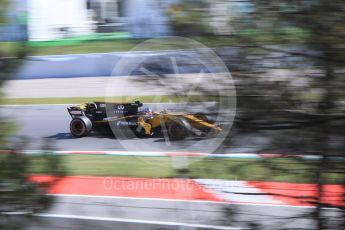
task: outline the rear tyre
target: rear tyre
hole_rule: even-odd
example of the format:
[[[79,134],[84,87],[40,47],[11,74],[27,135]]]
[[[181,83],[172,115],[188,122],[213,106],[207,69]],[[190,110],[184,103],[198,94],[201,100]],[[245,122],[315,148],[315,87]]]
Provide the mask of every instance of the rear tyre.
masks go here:
[[[189,136],[190,130],[190,125],[186,120],[182,119],[177,119],[175,120],[174,120],[169,123],[167,128],[169,139],[173,141],[178,140],[182,140]]]
[[[83,119],[78,118],[74,118],[70,123],[70,131],[73,136],[78,138],[86,136],[91,130],[92,127],[91,122],[90,120],[85,120],[85,118]],[[87,117],[86,119],[88,119]]]

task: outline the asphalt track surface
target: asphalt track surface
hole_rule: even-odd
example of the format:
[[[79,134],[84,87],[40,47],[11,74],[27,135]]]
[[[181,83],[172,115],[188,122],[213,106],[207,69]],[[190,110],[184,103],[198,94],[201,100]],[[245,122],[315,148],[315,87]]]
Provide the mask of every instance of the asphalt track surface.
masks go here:
[[[174,200],[115,197],[111,198],[99,197],[64,196],[60,194],[55,205],[46,213],[40,214],[36,220],[25,221],[26,229],[31,230],[54,229],[82,229],[86,230],[91,229],[193,229],[231,229],[246,228],[250,222],[263,225],[258,229],[273,229],[314,228],[314,223],[304,215],[313,211],[313,207],[304,207],[246,204],[248,205],[216,202],[182,201]],[[66,110],[66,105],[37,105],[33,106],[11,106],[1,107],[1,115],[11,119],[16,122],[19,128],[17,134],[13,139],[18,139],[20,135],[30,137],[28,149],[42,149],[42,145],[46,144],[47,140],[52,140],[55,148],[62,150],[125,150],[118,140],[111,137],[98,135],[77,139],[70,136],[68,124],[71,119]],[[133,145],[139,145],[143,143],[153,146],[159,150],[166,144],[160,138],[124,140]],[[332,216],[333,220],[339,219],[340,213],[334,209],[325,209],[325,216]],[[196,150],[202,151],[204,147],[200,140]],[[181,146],[198,140],[187,140],[180,143]],[[149,105],[154,108],[159,109],[161,105]],[[164,105],[175,109],[177,105]]]
[[[172,149],[175,151],[183,151],[206,152],[218,146],[209,146],[208,142],[200,138],[196,138],[192,137],[183,141],[171,143],[166,143],[164,137],[140,138],[123,139],[119,140],[110,135],[90,134],[90,136],[81,138],[75,138],[70,134],[69,125],[71,118],[66,109],[68,105],[30,105],[26,106],[6,106],[0,107],[1,112],[1,116],[3,116],[8,120],[14,121],[18,129],[15,135],[9,138],[11,140],[20,141],[26,139],[27,144],[26,149],[34,150],[37,149],[44,149],[49,142],[55,150],[85,150],[89,151],[110,150],[115,151],[119,150],[162,151],[167,151]],[[186,111],[184,106],[176,104],[144,104],[155,111],[160,111],[164,109],[171,111]],[[204,111],[204,106],[196,103],[193,107],[188,106],[187,110],[191,113],[195,113],[200,111]],[[237,151],[247,150],[248,149],[240,148]],[[237,149],[231,149],[228,151],[234,151]],[[219,140],[214,138],[216,142]]]
[[[150,229],[185,229],[244,229],[248,228],[250,223],[260,224],[260,229],[315,229],[314,223],[309,219],[303,216],[313,211],[313,208],[305,208],[290,206],[276,206],[242,205],[211,202],[153,199],[110,197],[98,197],[66,196],[56,196],[56,204],[47,212],[38,215],[35,221],[26,222],[26,230],[60,229],[90,230],[95,229],[117,229],[121,230]],[[341,218],[339,212],[330,209],[325,211],[325,216],[333,216],[333,218]],[[297,218],[290,219],[292,216]]]
[[[0,106],[0,115],[9,121],[13,121],[16,125],[17,129],[16,133],[10,137],[10,141],[13,140],[17,142],[25,139],[27,143],[26,149],[34,150],[44,148],[48,142],[57,150],[78,150],[93,151],[108,150],[112,151],[123,150],[127,148],[135,148],[129,150],[152,151],[165,151],[172,149],[180,151],[189,151],[209,153],[208,150],[214,150],[216,146],[209,146],[202,139],[194,138],[190,138],[186,140],[173,143],[173,146],[168,146],[165,142],[164,138],[148,138],[140,139],[136,138],[117,140],[112,136],[107,135],[91,134],[87,137],[79,138],[75,138],[70,135],[69,126],[71,119],[66,108],[70,105],[27,105],[23,106]],[[254,152],[268,143],[264,137],[258,136],[251,136],[234,137],[232,148],[218,148],[220,153],[231,152]],[[196,104],[187,107],[171,103],[173,104],[143,104],[155,111],[160,111],[164,109],[171,111],[184,111],[194,113],[206,110],[204,105]],[[212,111],[212,103],[208,109]]]

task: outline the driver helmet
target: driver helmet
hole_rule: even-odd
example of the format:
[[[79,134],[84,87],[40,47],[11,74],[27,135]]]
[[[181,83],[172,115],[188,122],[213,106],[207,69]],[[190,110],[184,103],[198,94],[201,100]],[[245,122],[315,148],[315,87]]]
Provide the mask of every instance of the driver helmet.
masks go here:
[[[144,109],[143,107],[142,113],[145,115],[152,115],[152,110],[150,108],[146,107]]]

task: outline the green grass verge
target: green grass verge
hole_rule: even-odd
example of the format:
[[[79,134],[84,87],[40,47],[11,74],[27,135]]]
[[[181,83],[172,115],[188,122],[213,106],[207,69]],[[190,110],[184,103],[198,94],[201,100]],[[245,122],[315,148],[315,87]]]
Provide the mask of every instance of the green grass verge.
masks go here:
[[[96,38],[89,39],[88,37],[82,41],[76,41],[72,39],[67,39],[62,42],[41,42],[41,46],[39,42],[31,42],[27,44],[27,46],[30,52],[30,55],[55,55],[72,54],[95,53],[102,53],[117,52],[130,51],[139,44],[147,40],[148,39],[114,39],[110,36],[106,39],[101,39],[97,40]],[[234,45],[234,39],[227,37],[193,37],[191,38],[209,47],[216,47],[229,46]],[[7,50],[11,50],[11,47],[16,46],[16,43],[0,42],[0,46]],[[156,50],[167,49],[164,45],[163,47],[157,47]],[[148,51],[146,47],[142,47],[143,51]],[[175,47],[170,47],[168,48],[172,49]]]
[[[130,96],[126,97],[120,96],[106,98],[104,97],[85,97],[63,98],[8,98],[2,99],[1,104],[4,105],[20,105],[43,104],[73,104],[88,103],[96,101],[119,102],[132,102],[136,100],[146,103],[150,103],[155,102],[160,103],[173,102],[171,103],[178,102],[197,102],[218,101],[219,98],[211,96],[198,96],[196,95],[187,97],[181,96],[164,95],[162,96]]]
[[[27,44],[28,46],[37,47],[44,47],[63,46],[67,46],[80,44],[84,42],[99,41],[112,41],[116,40],[121,39],[121,40],[130,38],[130,34],[125,32],[116,32],[112,33],[97,33],[93,34],[74,37],[60,39],[56,40],[48,41],[28,41]]]
[[[144,40],[125,39],[127,40],[98,41],[86,41],[82,43],[73,45],[57,46],[52,46],[32,47],[30,55],[58,55],[73,54],[96,53],[102,53],[117,52],[128,51],[134,48],[138,44]]]
[[[315,183],[313,170],[316,166],[317,161],[304,161],[293,159],[266,159],[262,160],[252,159],[233,159],[205,158],[191,157],[189,171],[183,175],[192,178],[220,179],[235,180],[252,180],[290,182],[299,183]],[[148,157],[126,156],[78,155],[70,155],[66,156],[59,156],[66,170],[68,175],[112,176],[140,177],[157,178],[167,178],[180,176],[182,175],[171,167],[171,158],[165,157]],[[324,174],[324,182],[331,184],[340,184],[344,179],[344,175],[335,169]],[[41,156],[31,156],[31,162],[30,173],[45,173],[45,167]]]

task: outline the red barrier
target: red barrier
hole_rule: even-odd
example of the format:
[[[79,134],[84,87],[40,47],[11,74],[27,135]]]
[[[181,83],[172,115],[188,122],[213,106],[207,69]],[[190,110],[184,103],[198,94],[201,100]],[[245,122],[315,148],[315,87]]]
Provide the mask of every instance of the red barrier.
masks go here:
[[[84,195],[129,197],[152,198],[157,198],[183,200],[193,200],[216,201],[224,201],[192,180],[186,179],[156,179],[140,178],[118,177],[107,177],[85,176],[68,176],[58,179],[54,177],[46,175],[32,175],[28,177],[32,182],[48,185],[48,193],[53,194],[67,194]]]
[[[267,182],[251,181],[247,181],[249,186],[253,186],[259,189],[263,192],[271,196],[275,199],[279,200],[288,205],[309,206],[314,206],[318,200],[316,199],[317,193],[317,186],[314,184],[298,184],[279,182]],[[322,190],[322,195],[320,201],[323,205],[328,206],[332,206],[341,207],[345,206],[344,194],[345,192],[345,187],[341,185],[323,185]]]

